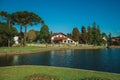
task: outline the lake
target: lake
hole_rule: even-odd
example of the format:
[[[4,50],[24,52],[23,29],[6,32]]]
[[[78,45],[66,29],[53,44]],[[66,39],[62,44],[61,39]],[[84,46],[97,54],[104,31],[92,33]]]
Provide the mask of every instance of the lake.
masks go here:
[[[0,66],[5,66],[22,65],[39,65],[48,66],[65,67],[71,68],[84,69],[91,70],[102,71],[116,73],[120,73],[120,49],[98,49],[94,50],[90,49],[91,50],[66,50],[52,51],[40,53],[34,54],[21,55],[7,56],[0,56]]]

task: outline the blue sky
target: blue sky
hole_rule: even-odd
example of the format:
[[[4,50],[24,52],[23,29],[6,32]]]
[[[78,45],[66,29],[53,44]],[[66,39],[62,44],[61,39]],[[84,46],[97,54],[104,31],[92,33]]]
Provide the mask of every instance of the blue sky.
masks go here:
[[[120,0],[0,0],[0,10],[2,11],[6,11],[10,13],[18,11],[22,11],[26,10],[30,12],[34,12],[40,16],[45,22],[48,26],[50,30],[50,31],[57,32],[70,33],[74,27],[78,27],[81,32],[81,28],[83,25],[87,27],[88,25],[92,26],[93,22],[95,22],[100,26],[101,32],[105,32],[108,34],[110,31],[112,34],[113,35],[120,35]],[[40,30],[41,26],[42,25],[39,25],[35,26],[29,26],[28,30],[32,29],[39,30]]]

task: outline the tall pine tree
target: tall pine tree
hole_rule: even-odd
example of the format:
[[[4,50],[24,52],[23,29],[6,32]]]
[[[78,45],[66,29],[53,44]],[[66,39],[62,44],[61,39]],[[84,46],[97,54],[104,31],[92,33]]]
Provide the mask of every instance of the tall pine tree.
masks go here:
[[[42,43],[46,43],[48,40],[49,33],[49,29],[47,25],[43,24],[40,31],[40,38]]]
[[[75,27],[74,29],[73,27],[72,36],[73,40],[76,41],[80,42],[80,33],[77,27]]]
[[[100,44],[100,41],[101,35],[99,26],[96,26],[96,23],[94,21],[92,30],[93,40],[93,44],[95,45]]]
[[[86,44],[87,42],[88,36],[86,30],[87,29],[83,26],[82,25],[81,35],[82,43]]]
[[[87,35],[88,33],[88,44],[92,44],[93,42],[93,38],[92,31],[92,27],[88,26],[87,32],[88,30]]]

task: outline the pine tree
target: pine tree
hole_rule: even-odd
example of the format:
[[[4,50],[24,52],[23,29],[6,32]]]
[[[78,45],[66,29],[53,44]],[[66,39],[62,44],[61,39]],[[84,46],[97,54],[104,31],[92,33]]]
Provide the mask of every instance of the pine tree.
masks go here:
[[[94,21],[92,29],[93,41],[92,41],[95,46],[97,43],[97,33],[96,35],[97,31],[96,24]]]
[[[97,37],[97,44],[100,44],[101,36],[100,28],[98,24],[96,31],[97,29],[96,33]]]
[[[81,33],[82,43],[86,44],[87,42],[88,36],[86,30],[86,29],[83,25],[82,28]]]
[[[101,35],[99,26],[96,26],[96,23],[94,21],[92,29],[93,41],[94,46],[95,45],[100,44],[100,40],[101,36],[100,38]]]
[[[45,44],[48,40],[49,33],[49,29],[47,25],[43,24],[40,31],[40,38],[44,44],[45,41]]]
[[[75,27],[74,29],[73,27],[72,36],[73,40],[76,41],[80,42],[80,33],[77,27]]]
[[[92,43],[93,40],[92,29],[89,25],[87,31],[88,29],[88,34],[87,32],[88,36],[88,44],[92,44],[93,42]]]

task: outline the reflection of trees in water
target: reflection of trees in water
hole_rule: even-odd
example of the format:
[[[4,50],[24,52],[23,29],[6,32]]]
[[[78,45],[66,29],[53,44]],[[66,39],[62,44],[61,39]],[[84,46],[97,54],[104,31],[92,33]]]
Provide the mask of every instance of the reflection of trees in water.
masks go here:
[[[4,56],[0,56],[0,66],[7,66],[11,65],[13,60],[13,56],[10,56],[6,55]]]

